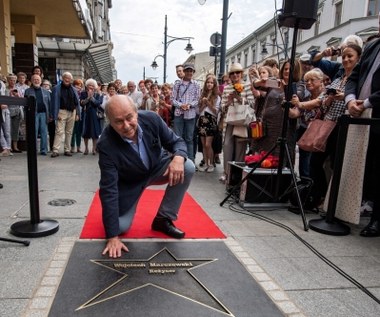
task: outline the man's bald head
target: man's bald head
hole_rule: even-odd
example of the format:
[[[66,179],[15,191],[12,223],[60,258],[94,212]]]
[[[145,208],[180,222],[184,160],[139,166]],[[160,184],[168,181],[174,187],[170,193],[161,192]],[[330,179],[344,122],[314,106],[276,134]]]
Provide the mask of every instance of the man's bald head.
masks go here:
[[[116,95],[109,99],[106,105],[105,110],[106,115],[109,120],[110,124],[115,131],[123,138],[135,140],[138,123],[137,122],[138,115],[136,106],[131,98],[125,95]]]
[[[129,96],[123,95],[116,95],[111,98],[109,98],[109,99],[105,106],[105,112],[107,117],[110,118],[114,112],[125,107],[131,107],[132,110],[137,111],[137,109],[133,101]]]

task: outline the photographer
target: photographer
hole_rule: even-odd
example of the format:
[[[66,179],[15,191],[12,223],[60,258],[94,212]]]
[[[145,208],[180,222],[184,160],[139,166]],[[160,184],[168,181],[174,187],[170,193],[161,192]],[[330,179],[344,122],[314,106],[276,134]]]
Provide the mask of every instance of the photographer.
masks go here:
[[[333,82],[336,78],[340,78],[345,72],[342,63],[336,61],[332,61],[326,58],[327,57],[337,56],[341,56],[343,49],[349,44],[355,44],[362,48],[363,44],[362,40],[359,36],[355,35],[348,35],[343,41],[340,47],[328,47],[321,52],[315,51],[311,52],[311,62],[313,66],[321,69],[323,73],[330,77]]]

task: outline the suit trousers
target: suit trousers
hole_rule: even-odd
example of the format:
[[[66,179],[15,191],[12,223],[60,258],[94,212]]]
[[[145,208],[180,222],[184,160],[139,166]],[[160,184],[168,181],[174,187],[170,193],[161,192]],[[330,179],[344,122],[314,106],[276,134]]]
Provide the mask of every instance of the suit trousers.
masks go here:
[[[165,192],[165,193],[157,212],[157,216],[167,218],[174,221],[178,218],[178,213],[185,194],[190,184],[191,179],[195,172],[195,164],[188,158],[184,164],[184,182],[173,186],[167,186]],[[145,188],[152,185],[160,185],[168,183],[168,177],[163,175],[171,161],[168,161],[159,171],[151,176],[145,187],[141,188],[141,191],[132,207],[125,213],[119,217],[119,222],[120,234],[128,230],[131,226],[138,202]]]
[[[36,141],[38,137],[38,134],[40,134],[40,153],[42,154],[46,154],[48,149],[47,142],[47,123],[46,114],[47,113],[44,112],[40,113],[36,113],[36,123],[35,121],[36,127]]]
[[[367,179],[364,181],[369,183],[366,185],[369,186],[373,194],[371,198],[373,201],[373,210],[372,219],[380,221],[380,194],[379,196],[378,191],[380,184],[380,150],[379,146],[380,138],[380,134],[375,133],[371,132],[369,140],[367,156],[367,161],[371,172],[366,174]]]
[[[53,148],[53,152],[58,153],[60,148],[61,143],[64,136],[64,152],[70,152],[71,146],[71,142],[72,134],[76,116],[76,110],[72,111],[64,110],[60,109],[58,115],[58,119],[56,123],[56,128],[54,141]]]

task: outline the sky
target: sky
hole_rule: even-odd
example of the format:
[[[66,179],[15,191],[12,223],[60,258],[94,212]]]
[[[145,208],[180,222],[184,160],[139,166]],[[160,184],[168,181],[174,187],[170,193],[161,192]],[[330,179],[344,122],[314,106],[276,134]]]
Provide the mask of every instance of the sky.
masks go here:
[[[146,0],[133,1],[129,0],[112,0],[112,7],[109,12],[110,16],[111,39],[113,43],[113,55],[116,60],[117,77],[125,83],[130,80],[137,82],[143,78],[144,68],[146,77],[157,78],[158,83],[162,83],[163,77],[163,58],[157,57],[158,68],[154,71],[150,66],[157,55],[162,55],[164,51],[164,33],[165,15],[167,15],[167,35],[175,37],[195,37],[191,42],[194,49],[191,54],[208,51],[211,45],[210,40],[211,35],[216,32],[222,33],[223,0],[206,0],[204,5],[200,5],[198,0],[166,0],[162,1]],[[282,0],[233,0],[228,2],[229,13],[227,39],[227,50],[274,17],[276,3],[278,10],[282,8]],[[184,50],[188,41],[177,40],[168,45],[167,56],[167,82],[171,83],[176,80],[175,65],[183,63],[190,55]]]

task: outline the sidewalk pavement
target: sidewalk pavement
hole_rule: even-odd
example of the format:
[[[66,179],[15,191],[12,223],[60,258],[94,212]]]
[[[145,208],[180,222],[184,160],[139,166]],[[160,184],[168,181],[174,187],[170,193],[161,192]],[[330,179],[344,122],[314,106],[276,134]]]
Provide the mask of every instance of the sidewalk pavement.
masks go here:
[[[228,202],[221,207],[220,203],[226,195],[224,186],[217,181],[223,168],[219,164],[213,173],[197,172],[190,187],[189,192],[212,218],[227,236],[225,242],[252,275],[287,316],[332,316],[337,317],[380,316],[380,305],[330,266],[304,245],[304,240],[347,274],[363,285],[380,300],[380,238],[363,238],[358,235],[369,218],[364,218],[360,226],[351,226],[351,235],[339,237],[325,235],[312,231],[304,231],[301,217],[284,209],[255,211],[259,214],[263,215],[291,228],[296,235],[284,229],[254,217],[252,213],[244,214],[232,210]],[[73,245],[78,238],[94,194],[98,187],[99,175],[97,156],[74,154],[73,157],[60,156],[56,158],[38,156],[39,203],[41,218],[52,218],[59,222],[59,231],[51,236],[32,239],[29,247],[12,243],[0,241],[1,258],[0,263],[0,317],[41,317],[47,315]],[[10,226],[16,222],[30,219],[27,161],[26,152],[9,157],[2,158],[0,165],[0,182],[5,186],[0,191],[0,237],[16,238],[9,233]],[[53,206],[48,203],[58,199],[71,199],[76,203],[66,206]],[[307,219],[318,218],[315,214],[307,214]]]

